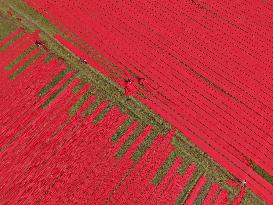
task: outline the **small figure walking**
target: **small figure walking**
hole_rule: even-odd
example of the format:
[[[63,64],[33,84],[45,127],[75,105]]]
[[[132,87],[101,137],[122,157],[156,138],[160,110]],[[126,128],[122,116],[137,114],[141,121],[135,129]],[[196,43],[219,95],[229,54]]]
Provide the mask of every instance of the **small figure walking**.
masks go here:
[[[124,90],[125,88],[125,93],[124,93],[126,96],[133,95],[136,91],[137,90],[132,80],[131,79],[127,79],[129,80],[125,81],[125,85]]]
[[[244,187],[245,187],[246,183],[246,180],[242,180],[241,182],[241,186]]]
[[[138,82],[140,85],[144,85],[145,83],[145,79],[144,78],[140,78],[139,77]]]
[[[84,59],[80,58],[80,62],[86,64],[87,64],[87,61]]]
[[[36,40],[35,42],[36,46],[37,46],[44,49],[46,51],[50,50],[49,49],[46,45],[44,41],[40,40]]]
[[[43,44],[44,43],[40,40],[36,40],[35,43],[38,47],[42,46]]]

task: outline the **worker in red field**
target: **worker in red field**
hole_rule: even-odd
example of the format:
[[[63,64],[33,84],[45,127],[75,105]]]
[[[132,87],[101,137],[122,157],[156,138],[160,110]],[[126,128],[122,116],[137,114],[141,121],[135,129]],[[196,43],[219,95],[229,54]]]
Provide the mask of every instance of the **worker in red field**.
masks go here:
[[[41,46],[41,41],[40,40],[36,40],[35,43],[37,46]]]
[[[36,40],[35,43],[37,46],[45,46],[45,42],[41,40]]]
[[[133,83],[134,82],[130,79],[129,79],[126,81],[126,85],[132,85]]]
[[[126,96],[131,95],[133,95],[136,91],[137,90],[136,87],[131,79],[130,79],[126,81],[125,84],[125,89],[124,87],[125,91],[125,94]]]
[[[242,180],[241,182],[241,186],[244,187],[246,184],[246,180]]]
[[[144,78],[140,78],[139,77],[138,82],[140,85],[144,85],[145,81],[145,79]]]
[[[86,64],[87,64],[87,61],[84,59],[80,58],[80,62]]]
[[[60,64],[61,62],[61,64],[65,62],[65,59],[62,57],[58,57],[57,59]]]
[[[36,40],[35,43],[38,47],[42,47],[45,51],[48,51],[49,50],[47,46],[46,46],[44,41],[40,40]]]

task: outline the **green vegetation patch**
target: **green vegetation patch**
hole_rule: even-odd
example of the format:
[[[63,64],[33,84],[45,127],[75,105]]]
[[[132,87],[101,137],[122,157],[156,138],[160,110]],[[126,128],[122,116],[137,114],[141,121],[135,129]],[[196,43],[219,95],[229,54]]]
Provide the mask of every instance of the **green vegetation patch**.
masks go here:
[[[0,15],[0,41],[7,37],[9,34],[18,29],[18,27],[15,22],[2,15]],[[1,9],[1,2],[0,4],[0,9],[0,13],[2,9]],[[0,51],[1,53],[1,49]]]
[[[182,165],[181,166],[178,170],[178,172],[180,175],[184,175],[186,171],[190,165],[191,163],[189,159],[188,158],[184,158],[186,159],[182,159],[184,160]]]
[[[75,94],[78,92],[85,86],[86,82],[82,81],[79,82],[81,83],[79,83],[73,88],[72,92]]]
[[[141,159],[141,158],[145,153],[148,149],[150,147],[151,147],[154,141],[159,134],[160,132],[160,130],[157,130],[153,129],[144,140],[135,152],[134,152],[132,157],[135,162],[136,162]]]
[[[197,170],[191,177],[190,179],[184,188],[181,194],[179,195],[175,204],[184,204],[189,195],[190,195],[191,191],[194,187],[201,176],[203,174],[201,170]]]
[[[252,190],[247,189],[247,192],[241,203],[241,205],[267,205],[267,203],[265,202],[260,198],[256,195],[252,194],[254,193],[250,191]]]
[[[13,80],[22,72],[33,63],[42,55],[43,51],[39,51],[34,57],[30,59],[23,65],[19,68],[12,74],[10,75],[10,79]]]
[[[95,110],[103,101],[102,99],[97,99],[99,98],[95,99],[95,101],[85,110],[87,111],[84,111],[83,115],[86,116],[88,116],[92,114]]]
[[[194,202],[194,205],[198,205],[203,204],[203,202],[209,191],[212,185],[212,181],[209,179],[208,179],[205,184],[200,191],[199,195],[197,197]]]
[[[128,150],[138,137],[143,131],[146,126],[146,125],[142,123],[142,124],[139,125],[134,132],[126,141],[117,152],[115,155],[118,159],[122,158],[123,156]]]
[[[71,117],[74,116],[77,112],[83,105],[88,99],[90,97],[93,95],[93,91],[91,90],[89,90],[83,94],[77,101],[68,111],[68,112]]]
[[[17,40],[21,37],[22,37],[24,33],[22,32],[20,33],[13,38],[4,45],[5,46],[0,47],[0,52],[2,52],[10,46]]]
[[[48,52],[45,59],[43,61],[44,63],[48,63],[55,58],[55,56],[52,52]]]
[[[256,163],[252,161],[251,164],[252,169],[257,173],[268,182],[272,185],[273,185],[273,176],[272,176],[268,173],[262,168],[256,164]]]
[[[21,61],[29,54],[32,52],[35,47],[34,45],[32,46],[25,51],[15,59],[7,66],[6,65],[5,70],[10,70]]]
[[[75,78],[71,77],[73,78],[68,79],[62,86],[47,99],[43,105],[42,103],[42,107],[45,108],[59,96],[67,87],[73,80]]]
[[[190,142],[182,133],[177,132],[176,137],[173,138],[172,143],[174,145],[176,154],[182,158],[182,159],[189,158],[190,158],[193,163],[197,165],[198,165],[199,169],[203,170],[205,175],[209,176],[210,178],[218,182],[222,181],[223,182],[227,180],[228,179],[234,179],[234,177],[226,171],[225,170],[224,168],[220,166],[212,159],[206,154],[197,147]],[[230,190],[230,188],[227,184],[224,189]]]
[[[58,82],[62,80],[65,76],[66,75],[68,74],[69,70],[70,69],[64,69],[58,73],[52,80],[51,82],[46,85],[46,86],[42,88],[38,94],[41,97],[47,94],[53,87],[57,85]]]
[[[111,109],[112,107],[112,103],[110,102],[108,106],[93,120],[94,124],[98,124],[104,117]]]
[[[169,170],[173,164],[176,158],[176,156],[175,152],[172,152],[165,161],[160,168],[153,179],[152,178],[152,182],[155,186],[159,186],[158,185],[162,180]]]
[[[129,117],[128,117],[122,125],[118,128],[117,132],[115,132],[115,133],[111,138],[114,143],[118,143],[117,142],[130,126],[133,122],[133,119]]]

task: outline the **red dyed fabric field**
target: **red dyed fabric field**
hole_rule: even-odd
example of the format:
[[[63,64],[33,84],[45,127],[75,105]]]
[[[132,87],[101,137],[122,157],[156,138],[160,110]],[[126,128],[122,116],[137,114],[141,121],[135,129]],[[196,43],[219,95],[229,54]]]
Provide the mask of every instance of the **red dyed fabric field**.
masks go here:
[[[88,63],[121,85],[130,78],[139,91],[129,93],[139,99],[182,132],[194,143],[235,176],[239,179],[246,180],[249,188],[269,203],[273,204],[273,186],[253,170],[250,166],[250,161],[254,162],[272,176],[273,172],[272,160],[273,156],[273,96],[272,89],[273,83],[272,74],[273,50],[272,46],[273,28],[272,21],[273,17],[272,2],[268,1],[208,1],[204,0],[162,1],[86,1],[74,0],[70,1],[62,0],[58,1],[48,0],[44,1],[24,0],[50,20],[72,39],[74,43],[59,35],[55,36],[63,45],[80,57],[87,59]],[[221,192],[217,200],[222,201],[226,200],[226,192]],[[83,45],[79,39],[84,41],[104,57],[100,56],[89,47]],[[85,51],[77,47],[75,43],[85,47]],[[113,63],[117,67],[111,66],[105,58]],[[139,79],[143,80],[140,86]]]
[[[175,154],[171,141],[175,134],[172,128],[165,136],[159,133],[143,155],[137,161],[132,158],[139,148],[150,135],[154,128],[148,123],[129,147],[120,155],[121,151],[131,138],[133,134],[141,125],[139,121],[133,121],[123,134],[114,140],[113,137],[117,132],[119,128],[128,118],[128,114],[121,111],[119,107],[113,105],[99,122],[94,121],[110,104],[109,100],[98,101],[97,95],[87,95],[92,88],[91,84],[87,83],[75,90],[81,83],[72,70],[67,70],[67,65],[54,58],[45,62],[47,54],[34,43],[39,39],[39,32],[29,33],[21,29],[12,33],[0,43],[3,46],[20,33],[21,37],[0,52],[0,58],[7,60],[0,63],[0,98],[1,102],[0,113],[0,204],[124,204],[174,204],[181,194],[187,194],[186,189],[194,175],[200,171],[198,165],[190,161],[186,162],[180,157],[176,158],[158,184],[152,182],[158,172],[169,157]],[[186,204],[192,204],[199,196],[208,179],[205,175],[201,174],[196,177],[197,183],[192,185],[192,192],[184,199]],[[227,203],[226,199],[229,195],[226,189],[221,190],[225,195],[220,195],[215,188],[219,188],[216,182],[209,189],[209,193],[204,201],[207,205],[214,197],[223,204]],[[8,66],[19,56],[32,47],[32,51],[10,68]],[[245,195],[244,189],[234,199],[233,205],[240,204]],[[71,113],[71,109],[84,98],[85,99],[75,113]],[[89,114],[85,113],[95,102],[99,102]],[[59,81],[53,80],[61,73],[65,73]],[[180,167],[184,167],[185,171],[179,172]],[[33,61],[23,68],[29,60]]]

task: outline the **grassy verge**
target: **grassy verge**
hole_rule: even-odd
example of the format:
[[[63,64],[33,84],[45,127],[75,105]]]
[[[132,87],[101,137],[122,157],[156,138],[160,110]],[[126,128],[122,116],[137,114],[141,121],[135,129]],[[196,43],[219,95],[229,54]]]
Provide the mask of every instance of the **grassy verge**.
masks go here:
[[[251,162],[252,168],[256,173],[257,173],[268,182],[272,185],[273,185],[273,176],[272,176],[269,174],[263,169],[254,162],[253,161]]]
[[[82,97],[80,97],[77,101],[68,111],[68,112],[70,116],[74,116],[77,112],[88,99],[90,97],[94,94],[93,93],[91,89],[90,88],[87,92],[82,95]]]
[[[12,32],[16,30],[17,28],[18,30],[18,26],[14,21],[7,17],[2,14],[2,16],[0,13],[0,41],[2,40]],[[0,4],[0,8],[2,7]]]
[[[1,11],[0,20],[0,41],[7,37],[8,35],[14,31],[16,31],[20,26],[18,22],[17,22],[13,19],[3,14],[8,12],[8,9],[2,9],[3,5],[0,4],[0,13]],[[23,32],[21,32],[21,33],[17,35],[7,43],[4,46],[0,47],[0,52],[4,51],[8,46],[12,45],[13,42],[20,38],[23,34]]]
[[[34,62],[42,55],[43,51],[39,51],[34,57],[30,59],[23,65],[19,68],[13,73],[10,75],[10,79],[14,80],[17,76],[21,73]]]
[[[126,153],[129,148],[135,141],[138,137],[143,131],[146,125],[144,124],[146,123],[141,123],[136,129],[134,132],[126,141],[121,147],[116,154],[116,157],[120,159],[121,158],[122,158],[125,153]]]
[[[184,159],[187,158],[191,159],[191,162],[195,163],[200,168],[204,170],[204,175],[209,177],[214,180],[219,182],[223,182],[222,185],[225,185],[225,188],[229,189],[230,187],[226,184],[224,182],[227,179],[234,179],[234,177],[216,163],[197,147],[190,142],[189,141],[189,140],[182,136],[181,137],[181,133],[177,133],[177,137],[173,138],[172,142],[175,148],[176,154]],[[205,159],[208,158],[210,159]]]
[[[35,46],[31,46],[30,48],[26,50],[23,54],[19,56],[15,59],[7,66],[6,65],[5,70],[8,70],[6,71],[10,70],[17,64],[22,60],[29,54],[30,54],[30,52],[34,50]]]
[[[201,190],[200,193],[197,197],[195,201],[194,200],[194,205],[197,205],[202,204],[210,189],[212,185],[212,181],[211,180],[207,180],[205,184]]]
[[[149,134],[144,140],[141,145],[140,145],[136,151],[136,152],[133,153],[133,157],[132,155],[134,161],[136,162],[141,159],[141,158],[152,144],[153,142],[159,134],[159,132],[162,130],[152,130]]]
[[[190,194],[191,191],[195,185],[202,174],[202,171],[198,170],[191,176],[191,177],[189,181],[184,188],[182,192],[179,196],[175,204],[184,204],[186,200]]]
[[[133,122],[133,119],[129,117],[119,128],[117,132],[114,132],[116,133],[112,136],[112,140],[115,144],[117,142],[130,126]]]
[[[111,109],[112,108],[111,101],[108,106],[93,120],[94,124],[96,124],[100,122],[104,117]]]
[[[65,82],[62,86],[47,99],[43,105],[42,103],[42,107],[45,108],[50,105],[51,102],[62,93],[73,80],[73,77],[71,78]]]
[[[38,95],[41,97],[47,94],[53,87],[57,85],[57,83],[63,79],[66,74],[68,74],[69,70],[70,69],[64,69],[58,73],[52,80],[51,82],[44,87],[39,91]]]
[[[158,171],[155,176],[152,180],[152,182],[155,186],[159,186],[158,185],[162,180],[169,170],[173,164],[176,158],[175,152],[172,152],[168,157],[164,163],[162,165]]]
[[[241,201],[241,205],[266,205],[267,203],[261,200],[258,196],[254,195],[252,191],[248,189],[247,192],[247,193],[242,202]]]

